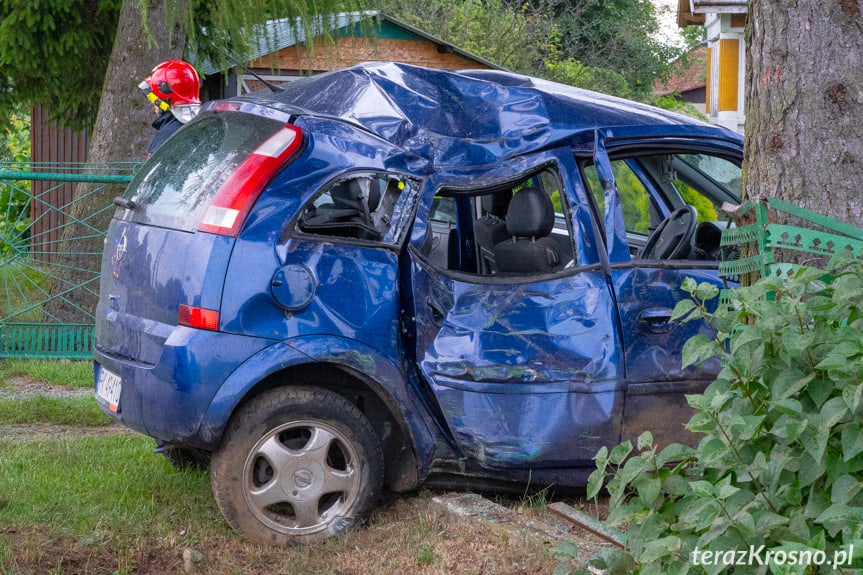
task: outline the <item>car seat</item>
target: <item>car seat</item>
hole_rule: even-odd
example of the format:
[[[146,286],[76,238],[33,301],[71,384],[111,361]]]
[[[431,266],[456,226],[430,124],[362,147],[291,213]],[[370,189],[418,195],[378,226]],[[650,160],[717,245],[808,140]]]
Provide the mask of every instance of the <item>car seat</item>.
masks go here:
[[[509,237],[507,232],[505,218],[513,196],[511,190],[504,190],[487,195],[481,197],[481,203],[484,214],[474,222],[474,231],[480,264],[480,273],[486,275],[498,272],[494,250],[494,246]]]
[[[554,210],[551,200],[544,191],[536,187],[528,187],[520,190],[514,195],[507,211],[506,225],[508,238],[494,245],[495,260],[499,271],[503,273],[546,273],[560,268],[563,264],[559,244],[549,236],[554,226]]]
[[[363,191],[360,178],[355,178],[341,183],[330,190],[330,198],[332,203],[323,204],[306,213],[300,222],[303,230],[309,232],[371,240],[379,240],[381,236],[380,232],[373,226],[372,215],[377,208],[380,201],[380,189],[371,181],[367,193]]]

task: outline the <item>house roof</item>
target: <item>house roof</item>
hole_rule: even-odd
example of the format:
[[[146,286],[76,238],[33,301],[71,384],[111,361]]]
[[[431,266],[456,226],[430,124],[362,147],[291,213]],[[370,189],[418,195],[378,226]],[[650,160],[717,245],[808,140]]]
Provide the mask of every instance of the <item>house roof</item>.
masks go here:
[[[661,96],[673,93],[683,93],[695,89],[702,88],[706,85],[707,59],[707,47],[705,42],[690,50],[687,67],[679,60],[672,64],[672,72],[668,80],[664,82],[657,82],[654,88],[654,94]]]
[[[242,55],[232,55],[230,61],[235,65],[253,61],[283,49],[305,43],[308,37],[315,37],[326,32],[349,36],[368,36],[368,32],[364,27],[370,24],[375,27],[375,34],[402,39],[426,40],[436,45],[441,52],[455,54],[497,70],[506,70],[484,58],[469,52],[377,10],[360,12],[345,12],[317,17],[305,22],[301,19],[276,19],[255,28],[255,43],[251,53]],[[192,54],[189,59],[203,75],[212,75],[222,70],[208,60],[197,62]]]

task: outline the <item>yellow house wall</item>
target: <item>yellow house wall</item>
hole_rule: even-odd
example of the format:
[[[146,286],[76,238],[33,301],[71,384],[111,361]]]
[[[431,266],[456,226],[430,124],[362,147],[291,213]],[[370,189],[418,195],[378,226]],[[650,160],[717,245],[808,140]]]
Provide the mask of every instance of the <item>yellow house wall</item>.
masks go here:
[[[740,43],[737,39],[721,39],[719,43],[719,78],[717,100],[717,110],[722,111],[734,111],[738,109],[739,68]]]

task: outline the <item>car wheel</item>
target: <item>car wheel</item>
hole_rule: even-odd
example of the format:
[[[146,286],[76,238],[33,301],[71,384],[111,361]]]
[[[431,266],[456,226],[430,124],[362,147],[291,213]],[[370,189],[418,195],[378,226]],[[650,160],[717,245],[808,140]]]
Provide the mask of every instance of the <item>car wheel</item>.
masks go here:
[[[233,416],[220,448],[212,457],[211,479],[216,502],[227,521],[237,532],[254,543],[282,545],[315,543],[343,533],[364,518],[375,504],[382,488],[383,458],[380,443],[369,421],[357,407],[335,393],[314,388],[279,388],[256,397]]]

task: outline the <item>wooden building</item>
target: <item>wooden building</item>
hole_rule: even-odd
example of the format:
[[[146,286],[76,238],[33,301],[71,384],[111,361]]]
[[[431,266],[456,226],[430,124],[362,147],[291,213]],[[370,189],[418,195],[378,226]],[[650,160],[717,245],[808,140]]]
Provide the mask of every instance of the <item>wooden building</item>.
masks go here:
[[[260,30],[257,48],[248,62],[231,68],[224,74],[209,61],[196,62],[192,56],[191,61],[206,77],[202,91],[203,100],[219,99],[246,93],[265,87],[250,71],[275,84],[286,82],[301,76],[320,73],[370,61],[393,61],[433,68],[452,69],[464,68],[473,69],[501,68],[489,61],[470,53],[386,14],[375,11],[366,11],[335,14],[315,19],[311,29],[327,29],[334,42],[327,42],[321,38],[313,39],[308,49],[305,28],[295,20],[282,19],[270,21]]]
[[[203,101],[232,97],[265,87],[248,70],[273,83],[285,82],[300,76],[328,71],[366,61],[387,60],[435,68],[502,69],[491,62],[380,12],[367,11],[336,14],[319,18],[315,26],[326,25],[335,40],[335,45],[318,38],[312,42],[313,50],[307,51],[304,28],[285,20],[274,20],[261,27],[257,50],[245,65],[232,67],[224,74],[207,61],[195,62],[193,55],[189,59],[204,77],[201,96]],[[32,162],[85,162],[89,139],[85,134],[72,132],[48,121],[48,115],[41,105],[33,108],[31,138]]]
[[[653,93],[657,96],[675,95],[680,101],[690,103],[701,113],[707,115],[706,101],[707,85],[707,54],[708,50],[705,42],[689,50],[688,58],[678,60],[672,66],[672,71],[668,80],[655,83]]]

